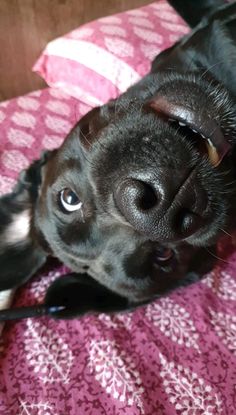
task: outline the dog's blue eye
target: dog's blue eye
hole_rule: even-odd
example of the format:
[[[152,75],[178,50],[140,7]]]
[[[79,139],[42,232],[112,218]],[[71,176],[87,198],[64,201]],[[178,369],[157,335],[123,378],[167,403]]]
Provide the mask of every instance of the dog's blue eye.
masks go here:
[[[68,212],[73,212],[80,209],[82,207],[82,203],[79,199],[75,192],[68,188],[64,188],[60,193],[60,201],[64,209]]]

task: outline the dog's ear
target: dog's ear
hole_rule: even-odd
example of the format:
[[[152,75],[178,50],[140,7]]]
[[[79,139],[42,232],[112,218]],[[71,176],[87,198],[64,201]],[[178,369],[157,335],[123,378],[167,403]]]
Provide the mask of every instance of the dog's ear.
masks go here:
[[[28,169],[21,172],[17,183],[12,192],[0,198],[0,215],[1,219],[0,228],[0,290],[4,290],[12,288],[21,284],[28,280],[42,265],[46,259],[46,254],[39,245],[35,236],[33,227],[34,209],[37,200],[41,182],[41,171],[51,154],[51,152],[44,152],[40,160],[34,162]]]
[[[48,306],[64,306],[65,309],[51,315],[56,318],[71,318],[81,316],[88,313],[95,312],[105,312],[107,313],[127,310],[133,308],[135,304],[131,304],[128,299],[113,292],[92,279],[89,275],[72,273],[59,278],[51,284],[46,294],[45,303]]]

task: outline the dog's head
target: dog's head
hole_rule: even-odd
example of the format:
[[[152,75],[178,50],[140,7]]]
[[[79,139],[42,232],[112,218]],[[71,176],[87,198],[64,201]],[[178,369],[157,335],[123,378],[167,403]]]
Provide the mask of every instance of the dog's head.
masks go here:
[[[40,194],[35,213],[35,226],[53,254],[59,258],[73,270],[88,273],[102,284],[134,301],[141,301],[163,293],[185,282],[186,275],[194,275],[204,262],[199,260],[198,253],[202,255],[206,247],[215,243],[220,234],[229,226],[234,195],[232,182],[235,178],[235,125],[236,117],[231,100],[226,90],[202,77],[192,74],[186,76],[164,73],[149,76],[118,99],[100,108],[95,108],[83,118],[71,132],[59,150],[54,153],[43,169]]]

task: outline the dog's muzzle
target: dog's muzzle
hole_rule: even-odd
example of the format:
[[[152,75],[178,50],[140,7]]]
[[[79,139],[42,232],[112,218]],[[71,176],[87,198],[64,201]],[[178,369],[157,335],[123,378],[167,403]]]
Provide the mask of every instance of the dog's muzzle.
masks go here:
[[[167,171],[151,181],[146,182],[141,179],[131,177],[123,179],[117,187],[114,193],[114,197],[117,207],[131,225],[137,230],[152,240],[171,241],[182,240],[194,234],[204,223],[204,213],[207,206],[207,197],[204,190],[198,182],[196,178],[196,172],[194,168],[191,172],[184,170],[175,176],[172,171]]]
[[[224,135],[221,119],[228,119],[222,113],[219,102],[210,89],[207,94],[199,84],[191,80],[186,82],[164,83],[152,99],[145,104],[147,111],[152,111],[156,117],[172,129],[173,144],[181,137],[186,142],[186,146],[180,144],[175,147],[170,141],[170,154],[166,152],[161,166],[158,161],[159,153],[163,144],[159,140],[157,151],[155,155],[150,154],[150,159],[157,157],[157,164],[156,169],[147,162],[145,173],[139,174],[131,169],[126,176],[120,179],[113,192],[114,201],[119,211],[132,226],[139,232],[154,241],[169,242],[177,242],[196,235],[211,222],[208,209],[209,196],[203,184],[204,180],[200,178],[198,165],[201,160],[205,160],[208,164],[210,169],[216,170],[230,151],[232,147]],[[181,165],[182,155],[188,153],[188,145],[195,151],[196,161],[192,155],[192,166],[187,166],[188,162]],[[170,167],[172,163],[167,160],[177,160],[174,169]]]

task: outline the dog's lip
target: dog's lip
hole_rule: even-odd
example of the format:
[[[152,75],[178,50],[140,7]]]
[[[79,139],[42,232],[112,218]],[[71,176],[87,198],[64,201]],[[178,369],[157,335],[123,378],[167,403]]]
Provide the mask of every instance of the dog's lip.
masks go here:
[[[231,146],[224,136],[220,127],[214,119],[209,117],[204,110],[202,111],[194,111],[186,106],[172,103],[164,97],[161,96],[149,102],[150,107],[154,109],[160,116],[165,117],[169,121],[176,121],[181,126],[189,127],[193,132],[201,136],[205,141],[206,146],[209,158],[214,167],[218,166],[231,148]]]

